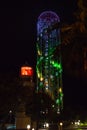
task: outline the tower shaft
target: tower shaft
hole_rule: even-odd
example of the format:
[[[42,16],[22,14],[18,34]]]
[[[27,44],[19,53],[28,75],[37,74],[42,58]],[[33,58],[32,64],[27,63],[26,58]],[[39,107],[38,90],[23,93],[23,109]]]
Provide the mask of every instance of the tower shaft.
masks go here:
[[[37,63],[36,67],[37,75],[37,91],[40,92],[38,91],[44,92],[50,95],[50,96],[55,102],[59,112],[62,107],[63,107],[63,101],[62,84],[62,70],[61,57],[61,53],[59,50],[58,55],[59,56],[54,56],[56,48],[57,47],[59,46],[61,42],[60,39],[60,30],[59,26],[60,20],[59,18],[54,12],[50,11],[45,11],[39,16],[37,24]]]

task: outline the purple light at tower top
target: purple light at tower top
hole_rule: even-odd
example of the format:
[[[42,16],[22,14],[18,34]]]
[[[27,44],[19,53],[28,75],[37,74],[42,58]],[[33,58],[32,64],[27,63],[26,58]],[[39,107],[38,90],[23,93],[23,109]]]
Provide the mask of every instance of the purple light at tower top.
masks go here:
[[[38,20],[44,20],[45,18],[45,20],[50,22],[53,21],[60,22],[60,18],[59,17],[55,12],[50,11],[46,11],[42,13],[41,13],[39,17],[38,16]]]
[[[43,30],[53,25],[54,24],[59,23],[60,22],[60,18],[59,17],[55,12],[51,11],[46,11],[42,12],[38,18],[37,27],[37,33],[39,34],[43,32]]]

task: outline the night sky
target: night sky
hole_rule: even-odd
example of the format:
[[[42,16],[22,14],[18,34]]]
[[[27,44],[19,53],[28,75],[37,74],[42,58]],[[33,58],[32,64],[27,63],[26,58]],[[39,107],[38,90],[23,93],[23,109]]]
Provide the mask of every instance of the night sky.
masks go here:
[[[36,61],[36,38],[37,32],[36,28],[37,20],[38,16],[44,11],[49,10],[53,11],[59,15],[62,24],[64,22],[67,23],[72,22],[73,20],[73,11],[75,11],[77,6],[75,0],[62,0],[56,1],[56,0],[53,2],[49,0],[40,0],[37,2],[33,0],[32,1],[32,3],[28,3],[30,2],[25,0],[23,1],[19,1],[19,0],[16,2],[17,1],[2,2],[0,8],[0,71],[15,71],[20,68],[17,68],[24,64],[27,61],[29,65],[35,67]]]

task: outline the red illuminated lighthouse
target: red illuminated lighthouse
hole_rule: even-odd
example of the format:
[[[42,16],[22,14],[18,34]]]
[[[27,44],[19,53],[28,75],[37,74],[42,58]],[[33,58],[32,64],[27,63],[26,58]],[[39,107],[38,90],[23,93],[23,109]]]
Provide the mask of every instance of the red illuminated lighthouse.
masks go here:
[[[33,84],[33,78],[34,72],[32,67],[26,64],[24,65],[20,68],[20,75],[21,81],[23,86],[32,86],[29,84]]]
[[[29,98],[33,96],[34,90],[34,83],[33,78],[34,72],[32,67],[27,64],[23,64],[25,65],[21,66],[20,71],[20,80],[19,85],[22,91],[22,96],[23,94],[22,99],[23,101],[25,97],[25,101],[24,101],[25,103],[28,99],[29,101]]]
[[[19,100],[20,98],[19,103],[18,109],[16,113],[16,128],[20,130],[23,130],[27,128],[27,125],[30,125],[31,127],[31,117],[27,115],[26,114],[26,113],[30,113],[29,109],[30,111],[32,108],[33,101],[34,91],[34,85],[33,78],[34,72],[32,67],[31,67],[27,64],[23,65],[20,69],[19,88],[20,89],[19,94]],[[31,107],[30,105],[31,103]]]

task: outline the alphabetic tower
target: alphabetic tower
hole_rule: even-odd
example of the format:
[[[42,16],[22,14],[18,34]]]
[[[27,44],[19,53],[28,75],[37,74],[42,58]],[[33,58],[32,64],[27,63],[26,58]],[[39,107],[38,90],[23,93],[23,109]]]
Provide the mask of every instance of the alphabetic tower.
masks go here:
[[[37,63],[36,67],[37,77],[37,91],[40,92],[44,92],[50,95],[53,100],[55,101],[55,107],[57,108],[57,112],[60,113],[60,112],[63,107],[63,100],[62,83],[62,72],[61,55],[61,51],[58,52],[58,55],[55,56],[55,51],[57,47],[61,44],[60,37],[60,27],[59,29],[60,20],[56,13],[51,11],[44,11],[46,12],[42,12],[38,18],[37,25],[37,45],[36,43],[37,49]]]

